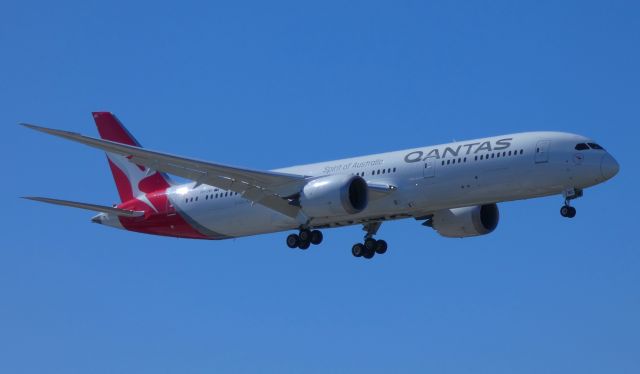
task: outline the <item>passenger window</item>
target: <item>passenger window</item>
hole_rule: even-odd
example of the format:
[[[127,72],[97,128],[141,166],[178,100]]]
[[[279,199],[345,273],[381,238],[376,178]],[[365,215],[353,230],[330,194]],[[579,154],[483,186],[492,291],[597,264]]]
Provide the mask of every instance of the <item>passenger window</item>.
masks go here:
[[[393,170],[394,174],[396,172],[396,168],[394,166]]]
[[[520,155],[522,155],[524,151],[522,150],[520,150]]]
[[[575,146],[575,150],[588,150],[589,148],[586,143],[580,143]]]
[[[443,165],[445,165],[445,161],[444,160],[440,163]]]
[[[478,159],[478,156],[475,156],[475,161],[479,160]]]
[[[450,165],[451,160],[447,160],[447,165]]]
[[[508,154],[510,157],[512,155],[512,151],[509,151]]]
[[[382,169],[382,174],[385,174],[385,169]]]
[[[588,143],[588,144],[592,149],[597,150],[604,150],[604,148],[599,145],[595,143]]]

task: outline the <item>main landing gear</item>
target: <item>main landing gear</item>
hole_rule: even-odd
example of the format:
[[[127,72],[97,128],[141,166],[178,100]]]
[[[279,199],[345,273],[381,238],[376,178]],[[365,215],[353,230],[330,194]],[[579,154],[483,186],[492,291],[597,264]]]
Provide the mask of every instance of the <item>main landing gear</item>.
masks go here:
[[[388,247],[386,241],[382,240],[376,240],[372,238],[368,238],[362,243],[357,243],[352,246],[352,253],[354,257],[363,257],[367,259],[373,258],[375,254],[382,254],[386,253]]]
[[[377,240],[372,237],[376,234],[382,222],[375,222],[373,223],[369,223],[364,225],[363,230],[367,232],[365,238],[364,243],[357,243],[352,246],[352,253],[354,257],[363,257],[367,259],[373,258],[375,254],[385,254],[388,248],[386,241],[382,240]]]
[[[321,231],[317,230],[301,229],[299,234],[291,234],[287,237],[286,242],[287,246],[292,249],[297,248],[304,250],[308,249],[312,244],[317,245],[321,243],[323,239],[323,235]]]
[[[371,222],[363,225],[363,229],[366,233],[363,243],[357,243],[352,246],[352,253],[354,257],[363,257],[367,259],[373,258],[375,254],[385,254],[388,248],[386,241],[373,239],[373,237],[377,232],[381,225],[381,222]],[[312,245],[319,245],[323,240],[322,232],[318,230],[300,229],[299,234],[291,234],[287,236],[286,241],[287,246],[292,249],[296,248],[304,250],[308,249]]]
[[[561,216],[567,218],[574,218],[577,212],[575,208],[570,205],[571,200],[573,200],[583,196],[583,191],[580,189],[569,189],[563,193],[565,200],[564,205],[561,207],[560,212]]]

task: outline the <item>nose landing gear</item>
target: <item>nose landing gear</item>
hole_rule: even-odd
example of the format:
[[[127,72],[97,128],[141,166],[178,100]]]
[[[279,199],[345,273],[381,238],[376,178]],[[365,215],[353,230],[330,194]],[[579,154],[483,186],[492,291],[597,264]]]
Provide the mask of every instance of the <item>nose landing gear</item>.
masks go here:
[[[565,197],[565,202],[563,206],[560,210],[561,217],[571,218],[575,218],[577,212],[575,208],[570,205],[570,201],[578,198],[583,196],[583,190],[579,189],[570,189],[563,192],[564,199]]]
[[[560,209],[560,213],[562,217],[570,218],[574,218],[575,217],[577,212],[575,208],[565,203],[565,205]]]

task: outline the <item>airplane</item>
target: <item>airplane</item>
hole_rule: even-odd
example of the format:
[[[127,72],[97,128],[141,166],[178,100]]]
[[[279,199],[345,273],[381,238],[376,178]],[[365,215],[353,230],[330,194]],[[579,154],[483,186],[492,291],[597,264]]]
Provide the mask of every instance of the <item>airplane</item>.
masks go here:
[[[619,172],[619,164],[602,146],[587,137],[563,132],[525,132],[378,154],[263,171],[226,165],[168,154],[143,148],[111,112],[92,112],[100,138],[23,123],[28,128],[84,144],[105,151],[121,202],[112,206],[106,206],[33,196],[27,199],[99,212],[90,220],[95,223],[141,233],[182,238],[218,240],[293,230],[286,238],[288,248],[305,250],[322,242],[324,229],[361,224],[365,233],[363,241],[352,245],[352,256],[370,259],[387,251],[387,241],[374,238],[384,221],[412,218],[447,238],[463,238],[489,234],[495,230],[499,221],[499,203],[561,194],[565,200],[560,210],[562,217],[573,218],[577,212],[571,201],[583,196],[583,190],[613,178]],[[188,183],[176,184],[168,174],[188,179]]]

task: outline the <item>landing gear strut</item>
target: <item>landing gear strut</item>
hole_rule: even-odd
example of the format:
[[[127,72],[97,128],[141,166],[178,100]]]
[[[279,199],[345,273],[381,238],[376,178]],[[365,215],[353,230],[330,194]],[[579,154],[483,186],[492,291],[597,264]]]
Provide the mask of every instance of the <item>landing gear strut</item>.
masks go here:
[[[583,191],[580,189],[569,189],[564,192],[563,195],[565,199],[564,205],[560,208],[560,213],[562,217],[570,218],[574,218],[577,212],[575,208],[570,205],[571,200],[573,200],[583,196]]]
[[[287,236],[286,243],[288,247],[293,249],[298,248],[304,250],[308,249],[312,244],[317,245],[321,243],[323,239],[323,235],[321,231],[317,230],[301,229],[299,234],[291,234]]]
[[[367,259],[373,258],[375,254],[383,254],[387,251],[388,247],[386,241],[382,240],[377,240],[372,237],[376,234],[382,222],[372,222],[364,225],[363,230],[367,232],[365,238],[364,243],[357,243],[352,246],[352,253],[354,257],[363,257]]]

